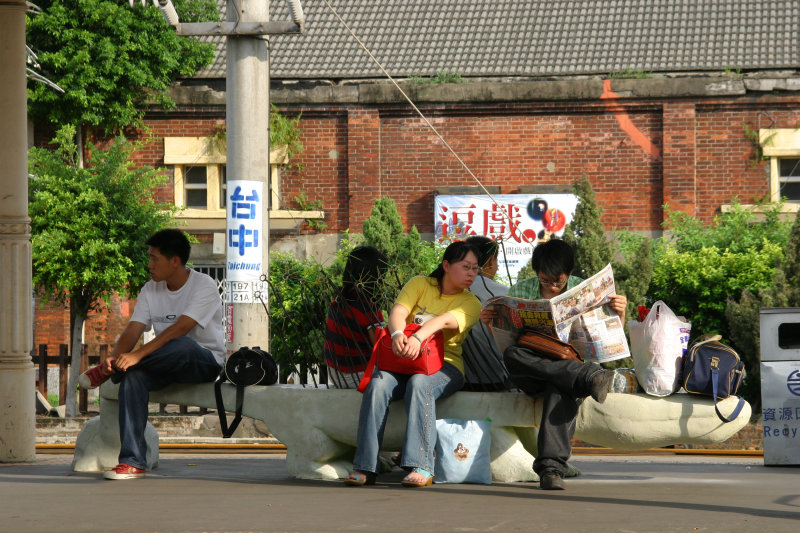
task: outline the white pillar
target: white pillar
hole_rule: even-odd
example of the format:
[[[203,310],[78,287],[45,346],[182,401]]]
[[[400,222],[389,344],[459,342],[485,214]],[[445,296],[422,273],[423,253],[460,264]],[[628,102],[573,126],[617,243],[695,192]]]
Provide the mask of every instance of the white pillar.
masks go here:
[[[268,209],[270,168],[269,150],[269,64],[267,36],[229,36],[227,40],[226,138],[227,150],[227,180],[250,180],[263,182],[261,239],[262,245],[262,273],[268,275],[269,233],[269,214]],[[233,303],[233,342],[227,347],[234,349],[244,346],[259,346],[263,349],[269,349],[268,318],[260,302],[247,303]],[[269,0],[243,0],[236,2],[228,0],[227,17],[229,21],[254,22],[269,22]],[[265,289],[261,296],[266,303],[267,295]],[[228,294],[232,293],[229,281]]]
[[[32,299],[30,225],[28,214],[27,173],[27,120],[25,50],[25,0],[4,0],[0,5],[0,107],[3,126],[0,130],[0,239],[0,462],[22,462],[35,460],[35,385],[34,368],[30,358],[32,343]]]

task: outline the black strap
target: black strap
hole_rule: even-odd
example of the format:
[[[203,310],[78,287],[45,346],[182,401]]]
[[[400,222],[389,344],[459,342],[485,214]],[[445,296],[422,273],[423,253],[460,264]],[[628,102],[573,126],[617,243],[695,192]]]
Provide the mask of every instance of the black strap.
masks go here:
[[[721,420],[725,423],[731,422],[737,418],[743,407],[745,401],[743,397],[738,397],[738,403],[729,419],[722,415],[718,408],[717,403],[718,382],[719,376],[719,372],[718,368],[712,368],[712,387],[716,413]]]
[[[242,414],[244,391],[244,387],[236,384],[236,407],[235,416],[230,426],[227,423],[227,417],[221,390],[222,383],[226,381],[224,369],[217,378],[214,385],[216,402],[223,438],[230,438],[240,423],[242,418]]]

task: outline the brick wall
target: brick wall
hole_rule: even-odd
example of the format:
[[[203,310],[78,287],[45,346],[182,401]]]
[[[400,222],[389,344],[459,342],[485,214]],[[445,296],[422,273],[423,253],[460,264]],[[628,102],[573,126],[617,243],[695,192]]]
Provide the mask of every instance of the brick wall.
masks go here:
[[[108,307],[104,304],[96,311],[91,312],[85,322],[83,343],[89,345],[91,355],[97,355],[97,346],[101,344],[113,345],[129,320],[135,305],[135,300],[126,300],[114,295]],[[70,320],[68,306],[55,302],[38,299],[34,313],[35,319],[33,337],[34,349],[38,352],[40,344],[47,344],[48,355],[58,355],[58,344],[70,344]]]
[[[800,97],[789,93],[725,98],[642,100],[619,99],[607,90],[600,99],[574,102],[543,102],[422,105],[423,112],[485,186],[499,186],[502,193],[513,193],[523,186],[568,185],[586,175],[604,209],[603,220],[607,230],[660,231],[665,203],[710,221],[722,205],[737,199],[746,204],[768,195],[768,164],[754,159],[755,147],[745,134],[745,123],[752,131],[761,128],[796,128],[800,121]],[[433,192],[436,187],[476,185],[475,181],[419,117],[402,104],[317,105],[289,103],[280,108],[288,117],[302,113],[300,136],[305,149],[282,176],[281,208],[296,208],[294,197],[304,190],[309,200],[321,200],[329,232],[360,231],[374,200],[384,195],[395,199],[405,225],[416,225],[421,232],[433,232]],[[150,112],[144,117],[148,132],[127,132],[129,138],[147,141],[145,148],[136,154],[136,162],[163,167],[163,138],[170,136],[212,136],[225,122],[225,109],[220,107],[180,108],[171,112]],[[68,321],[57,307],[37,310],[37,342],[57,343],[68,337]],[[126,319],[109,317],[105,311],[89,317],[86,337],[112,343]],[[174,200],[170,182],[154,193],[161,202]],[[37,129],[36,142],[41,145],[53,136],[51,129]]]
[[[794,96],[720,100],[622,101],[612,106],[590,102],[567,104],[533,103],[472,106],[439,105],[423,107],[422,111],[485,186],[500,186],[502,193],[514,193],[522,186],[568,185],[584,176],[588,177],[604,210],[604,222],[608,230],[660,231],[665,203],[710,222],[721,206],[736,199],[749,204],[768,195],[768,164],[753,160],[755,147],[745,136],[745,124],[754,131],[764,127],[793,128],[800,122],[799,99]],[[440,186],[474,186],[476,182],[422,120],[405,107],[385,106],[317,109],[287,106],[288,113],[302,112],[303,142],[307,150],[297,159],[304,169],[284,175],[284,203],[304,189],[310,199],[321,200],[328,215],[329,232],[359,231],[374,199],[386,195],[396,201],[405,225],[416,225],[421,232],[433,232],[433,190]],[[651,144],[652,151],[643,148],[642,139]]]
[[[332,228],[342,229],[350,225],[348,213],[350,200],[347,182],[348,171],[347,116],[344,110],[329,108],[303,112],[302,121],[301,139],[303,150],[298,159],[300,167],[291,166],[283,170],[281,176],[282,208],[289,209],[298,208],[294,199],[301,191],[305,191],[309,199],[322,201],[326,215],[326,223]],[[289,116],[295,116],[289,111]]]

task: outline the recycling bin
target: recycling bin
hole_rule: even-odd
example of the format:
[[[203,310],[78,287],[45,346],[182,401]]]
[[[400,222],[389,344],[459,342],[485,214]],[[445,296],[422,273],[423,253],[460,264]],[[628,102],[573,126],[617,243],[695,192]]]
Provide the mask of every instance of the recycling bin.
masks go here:
[[[800,465],[800,308],[766,308],[760,310],[761,381],[764,457],[764,465]]]

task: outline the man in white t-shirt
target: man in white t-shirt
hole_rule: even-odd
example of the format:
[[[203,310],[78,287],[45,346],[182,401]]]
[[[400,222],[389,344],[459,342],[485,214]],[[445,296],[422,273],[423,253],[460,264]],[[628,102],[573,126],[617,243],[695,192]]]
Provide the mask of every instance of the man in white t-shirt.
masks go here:
[[[146,469],[146,445],[144,436],[148,415],[149,392],[161,389],[172,383],[197,383],[213,381],[218,375],[224,362],[225,350],[222,320],[222,305],[216,282],[208,276],[186,267],[191,247],[185,235],[179,230],[167,229],[158,232],[148,239],[149,271],[151,277],[139,294],[133,315],[108,358],[80,376],[79,385],[86,389],[97,387],[109,378],[119,385],[119,421],[121,446],[118,465],[103,475],[107,479],[128,479],[145,477]],[[153,339],[137,347],[140,337],[152,326],[156,335]]]
[[[479,321],[471,330],[462,344],[462,353],[465,370],[465,390],[484,391],[496,391],[507,390],[513,387],[510,382],[508,373],[493,338],[486,325]],[[493,280],[498,268],[498,258],[499,246],[497,241],[483,236],[475,236],[467,238],[467,243],[473,244],[480,251],[479,262],[481,270],[469,289],[485,305],[488,299],[507,294],[510,288]]]

